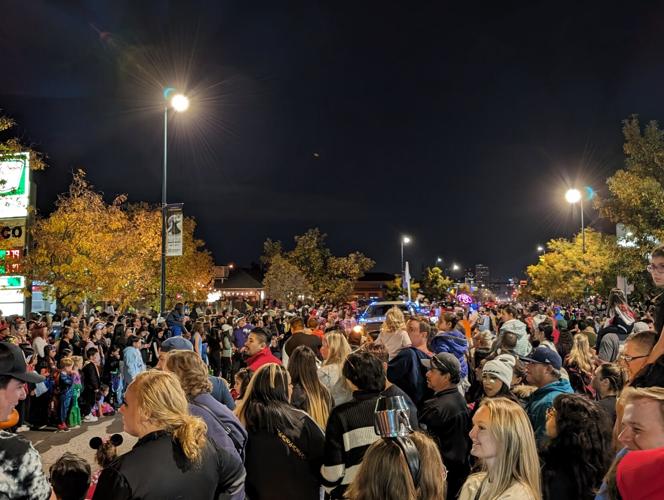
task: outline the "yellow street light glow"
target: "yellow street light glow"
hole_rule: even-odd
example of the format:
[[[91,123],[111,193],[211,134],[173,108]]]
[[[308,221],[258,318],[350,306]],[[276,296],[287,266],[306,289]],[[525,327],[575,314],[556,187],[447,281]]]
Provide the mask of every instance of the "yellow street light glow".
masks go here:
[[[186,111],[189,107],[189,99],[185,95],[181,94],[175,94],[171,99],[171,105],[173,109],[177,112],[182,112]]]
[[[580,201],[582,196],[580,191],[577,189],[573,188],[566,191],[565,196],[566,201],[571,204],[574,204]]]

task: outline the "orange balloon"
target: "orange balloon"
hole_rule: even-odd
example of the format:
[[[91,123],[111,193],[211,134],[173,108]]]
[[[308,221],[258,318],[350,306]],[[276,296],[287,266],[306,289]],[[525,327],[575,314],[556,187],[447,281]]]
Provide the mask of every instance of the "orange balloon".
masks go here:
[[[5,429],[13,427],[17,425],[19,420],[19,414],[17,410],[13,409],[8,419],[4,421],[0,421],[0,429]]]

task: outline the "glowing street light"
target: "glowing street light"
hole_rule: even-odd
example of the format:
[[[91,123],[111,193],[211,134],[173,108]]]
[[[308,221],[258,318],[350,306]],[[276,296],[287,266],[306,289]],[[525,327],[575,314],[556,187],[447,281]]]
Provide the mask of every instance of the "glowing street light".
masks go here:
[[[565,197],[566,201],[571,204],[574,204],[580,201],[581,201],[582,197],[581,192],[577,189],[573,188],[566,190]]]
[[[543,253],[545,249],[544,248],[542,245],[538,245],[537,248],[537,252],[539,253]]]
[[[188,97],[182,94],[176,94],[171,98],[170,103],[172,108],[177,112],[182,112],[186,111],[189,107],[190,103]]]
[[[189,107],[189,99],[183,94],[177,92],[173,87],[168,87],[163,90],[163,96],[166,103],[164,106],[164,141],[163,164],[162,187],[162,231],[161,276],[160,301],[160,312],[163,316],[166,306],[166,253],[167,197],[168,143],[168,112],[170,107],[176,112],[180,113],[186,111]]]
[[[581,221],[582,243],[582,253],[585,254],[585,232],[584,219],[583,200],[581,192],[577,188],[572,188],[567,190],[565,194],[565,198],[568,203],[573,204],[579,203],[580,207],[581,215]]]
[[[461,267],[457,264],[455,262],[452,266],[452,271],[458,271],[460,268]]]
[[[401,272],[403,273],[405,272],[404,267],[404,245],[407,244],[411,243],[411,238],[407,236],[403,235],[401,239]]]

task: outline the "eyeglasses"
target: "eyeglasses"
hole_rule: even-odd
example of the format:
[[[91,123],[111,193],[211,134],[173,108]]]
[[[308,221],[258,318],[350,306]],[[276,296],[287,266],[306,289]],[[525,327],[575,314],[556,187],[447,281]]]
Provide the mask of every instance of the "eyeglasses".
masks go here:
[[[648,272],[657,274],[661,274],[664,273],[664,265],[657,265],[649,264],[646,268]]]
[[[619,358],[627,363],[633,362],[632,361],[634,360],[648,357],[650,355],[648,354],[640,356],[631,356],[623,354],[621,354]]]

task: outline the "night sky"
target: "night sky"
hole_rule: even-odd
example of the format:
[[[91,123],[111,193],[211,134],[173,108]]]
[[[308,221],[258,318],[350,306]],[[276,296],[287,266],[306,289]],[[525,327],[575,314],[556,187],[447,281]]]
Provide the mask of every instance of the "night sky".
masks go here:
[[[606,177],[623,165],[621,121],[635,112],[644,120],[664,118],[664,4],[657,2],[463,2],[177,1],[69,1],[7,0],[0,9],[0,109],[18,121],[21,139],[48,154],[50,169],[37,175],[39,212],[48,214],[58,193],[67,189],[73,170],[84,167],[91,182],[109,198],[127,192],[131,201],[160,202],[161,188],[163,86],[176,86],[189,92],[193,105],[188,113],[172,117],[169,156],[169,202],[183,202],[186,214],[197,218],[199,236],[204,239],[220,265],[231,261],[246,265],[258,259],[266,236],[290,243],[294,235],[316,226],[329,235],[329,245],[336,254],[359,250],[376,260],[375,271],[398,272],[400,235],[409,234],[414,240],[405,255],[416,272],[439,256],[466,267],[481,263],[490,265],[493,279],[517,275],[537,258],[536,246],[552,237],[571,236],[580,220],[562,197],[568,185],[591,185],[602,194]],[[592,209],[586,219],[609,230]]]

